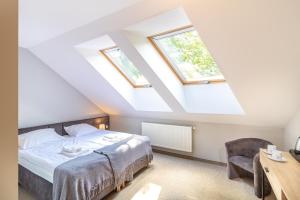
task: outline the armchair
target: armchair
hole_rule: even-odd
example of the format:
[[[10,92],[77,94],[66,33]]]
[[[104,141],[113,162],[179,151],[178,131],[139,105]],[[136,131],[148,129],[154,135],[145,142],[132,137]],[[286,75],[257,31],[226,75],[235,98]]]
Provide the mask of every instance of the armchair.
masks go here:
[[[256,196],[260,198],[262,195],[262,190],[261,192],[262,187],[261,182],[263,170],[259,161],[259,148],[266,148],[268,144],[272,144],[269,142],[261,139],[255,138],[242,138],[225,143],[227,154],[227,167],[228,179],[232,179],[240,177],[245,177],[245,176],[253,178],[254,176],[254,189]],[[269,194],[271,190],[270,185],[266,178],[264,187],[265,195]]]

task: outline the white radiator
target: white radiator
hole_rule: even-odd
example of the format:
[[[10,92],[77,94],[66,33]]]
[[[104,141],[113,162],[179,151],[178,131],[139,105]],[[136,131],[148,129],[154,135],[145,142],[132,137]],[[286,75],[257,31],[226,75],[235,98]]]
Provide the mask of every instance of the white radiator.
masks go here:
[[[167,148],[177,150],[189,152],[192,152],[192,127],[190,126],[184,126],[172,125],[162,124],[152,123],[142,122],[142,135],[148,136],[150,139],[152,145],[154,146]]]

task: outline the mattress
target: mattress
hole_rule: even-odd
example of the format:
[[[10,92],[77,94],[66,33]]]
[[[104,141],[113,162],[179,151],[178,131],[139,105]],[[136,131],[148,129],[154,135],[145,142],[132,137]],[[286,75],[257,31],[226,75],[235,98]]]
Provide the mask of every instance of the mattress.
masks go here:
[[[111,145],[118,142],[131,136],[131,134],[124,133],[104,130],[98,130],[98,131],[85,135],[78,137],[74,137],[66,136],[59,141],[45,143],[40,146],[24,150],[19,149],[18,160],[19,164],[33,173],[43,178],[53,184],[53,176],[55,168],[61,164],[68,161],[76,158],[82,156],[89,154],[95,150],[99,149],[106,146]],[[64,145],[74,144],[75,143],[84,149],[85,149],[84,153],[77,156],[72,157],[68,157],[62,154],[61,151]]]

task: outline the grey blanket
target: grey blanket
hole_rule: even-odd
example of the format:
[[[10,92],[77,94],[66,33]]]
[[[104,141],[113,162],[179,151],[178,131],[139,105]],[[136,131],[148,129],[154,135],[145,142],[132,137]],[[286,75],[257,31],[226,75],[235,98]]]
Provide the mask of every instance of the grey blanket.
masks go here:
[[[123,182],[132,180],[133,174],[132,164],[135,160],[147,155],[149,163],[152,159],[152,150],[150,144],[149,139],[145,137],[135,135],[130,138],[118,143],[98,150],[88,155],[76,158],[60,165],[54,170],[53,191],[53,200],[93,200],[98,199],[104,189],[112,185],[115,187],[123,183]]]
[[[149,141],[142,137],[138,136],[138,137],[133,136],[121,142],[122,143],[117,143],[95,151],[95,152],[106,156],[109,161],[111,166],[114,179],[114,187],[120,186],[124,181],[131,181],[133,178],[134,172],[132,164],[135,160],[137,158],[147,155],[150,162],[152,159],[151,154],[152,156],[152,150]]]

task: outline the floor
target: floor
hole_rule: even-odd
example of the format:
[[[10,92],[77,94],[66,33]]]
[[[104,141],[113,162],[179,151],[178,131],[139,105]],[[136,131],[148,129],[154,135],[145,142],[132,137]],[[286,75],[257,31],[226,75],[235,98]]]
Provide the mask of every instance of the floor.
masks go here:
[[[126,186],[120,193],[113,192],[104,199],[109,200],[189,200],[258,200],[254,194],[252,180],[246,179],[228,180],[226,173],[226,168],[221,166],[197,161],[184,159],[156,153],[154,155],[154,160],[148,168],[137,174],[133,181]],[[35,199],[21,188],[19,190],[19,200],[33,200]],[[272,195],[265,199],[270,200],[275,198]]]

